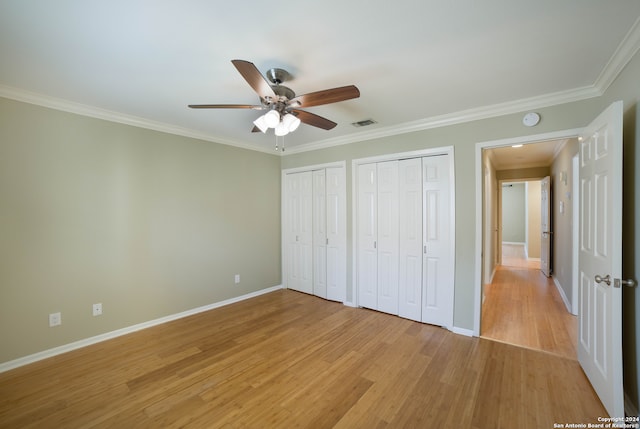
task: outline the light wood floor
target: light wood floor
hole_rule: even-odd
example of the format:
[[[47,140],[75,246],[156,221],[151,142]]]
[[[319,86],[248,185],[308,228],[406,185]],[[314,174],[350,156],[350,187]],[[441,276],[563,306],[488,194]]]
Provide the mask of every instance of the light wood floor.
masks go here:
[[[282,290],[124,336],[0,374],[0,428],[332,428],[552,428],[554,423],[595,422],[606,413],[576,361],[493,341],[454,334],[447,330],[364,309],[355,309],[289,290]]]
[[[552,279],[545,277],[539,270],[539,262],[525,260],[521,246],[503,245],[503,265],[497,268],[493,282],[484,288],[485,297],[482,309],[482,318],[481,335],[487,338],[557,354],[572,359],[577,359],[576,345],[577,341],[577,318],[569,313],[556,288]]]
[[[502,250],[502,266],[538,269],[540,269],[540,259],[532,259],[526,258],[523,245],[509,244],[502,244],[501,250]]]

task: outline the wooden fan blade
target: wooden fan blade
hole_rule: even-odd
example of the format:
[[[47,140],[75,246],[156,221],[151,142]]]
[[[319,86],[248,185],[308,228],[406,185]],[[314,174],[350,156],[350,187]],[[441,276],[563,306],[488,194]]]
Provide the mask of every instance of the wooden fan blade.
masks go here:
[[[302,110],[292,109],[291,112],[300,119],[300,121],[306,124],[310,125],[327,130],[333,129],[337,125],[336,123],[318,115]]]
[[[298,96],[294,98],[290,101],[290,105],[294,106],[298,105],[298,107],[308,107],[333,103],[360,97],[360,92],[357,87],[352,85],[342,87],[319,91]]]
[[[269,97],[273,99],[276,95],[269,83],[262,75],[253,63],[242,60],[232,60],[232,63],[247,82],[262,99]]]
[[[214,109],[218,108],[239,109],[245,109],[262,110],[264,106],[255,105],[251,105],[229,104],[204,104],[196,105],[192,104],[187,106],[196,109]]]

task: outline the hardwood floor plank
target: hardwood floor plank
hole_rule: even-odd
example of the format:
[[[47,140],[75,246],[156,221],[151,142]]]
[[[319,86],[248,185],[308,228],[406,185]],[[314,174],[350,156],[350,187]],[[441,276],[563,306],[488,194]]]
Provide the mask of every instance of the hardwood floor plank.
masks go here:
[[[347,428],[436,427],[446,428],[553,427],[554,422],[595,422],[606,413],[576,361],[503,343],[457,335],[440,328],[368,310],[352,308],[286,289],[117,338],[0,374],[0,428],[112,428],[237,428],[328,427]]]
[[[492,283],[484,286],[484,301],[482,307],[481,335],[486,338],[544,351],[577,360],[577,318],[568,312],[552,279],[546,277],[536,268],[531,268],[526,260],[519,259],[517,254],[512,250],[508,252],[504,249],[510,246],[503,246],[503,253],[510,253],[509,265],[498,266]]]

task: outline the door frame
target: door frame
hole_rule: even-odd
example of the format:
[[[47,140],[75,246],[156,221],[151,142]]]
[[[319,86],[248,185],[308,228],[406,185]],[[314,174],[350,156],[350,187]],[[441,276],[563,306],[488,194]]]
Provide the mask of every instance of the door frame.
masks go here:
[[[579,249],[579,222],[574,221],[572,227],[572,292],[571,313],[577,316],[579,312],[579,302],[578,298],[579,290],[579,281],[578,283],[579,273],[578,259]],[[579,197],[579,153],[572,158],[572,188],[571,192],[572,204],[572,213],[579,213],[580,202]]]
[[[537,143],[552,140],[557,140],[573,138],[577,138],[582,130],[582,128],[576,128],[546,133],[515,137],[503,139],[479,142],[475,143],[475,175],[476,193],[475,240],[475,269],[474,280],[475,284],[474,305],[474,317],[473,336],[480,337],[482,301],[483,255],[484,244],[483,241],[484,223],[483,200],[483,183],[484,171],[482,159],[482,153],[484,149],[488,149],[511,146],[517,144],[524,144]]]
[[[358,245],[357,234],[357,218],[358,220],[357,203],[358,190],[357,183],[358,165],[428,156],[449,155],[449,173],[451,186],[450,195],[451,231],[451,237],[452,245],[450,250],[453,263],[454,283],[455,285],[455,231],[456,227],[455,218],[455,169],[454,146],[443,146],[445,147],[432,148],[407,152],[395,153],[363,158],[353,159],[351,166],[351,180],[352,188],[351,199],[352,217],[351,226],[352,238],[351,255],[352,259],[351,264],[352,279],[351,288],[352,293],[351,300],[344,304],[354,307],[358,307],[357,254]],[[455,293],[454,295],[454,313],[455,311]]]

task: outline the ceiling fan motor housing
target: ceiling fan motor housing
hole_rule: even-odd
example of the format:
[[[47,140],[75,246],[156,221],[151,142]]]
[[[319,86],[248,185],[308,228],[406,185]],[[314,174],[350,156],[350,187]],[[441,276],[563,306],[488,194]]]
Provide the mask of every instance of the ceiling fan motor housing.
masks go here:
[[[265,73],[270,82],[275,85],[278,85],[284,82],[292,79],[292,75],[283,69],[277,68],[271,68]]]

